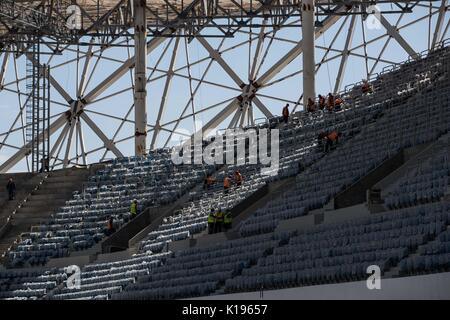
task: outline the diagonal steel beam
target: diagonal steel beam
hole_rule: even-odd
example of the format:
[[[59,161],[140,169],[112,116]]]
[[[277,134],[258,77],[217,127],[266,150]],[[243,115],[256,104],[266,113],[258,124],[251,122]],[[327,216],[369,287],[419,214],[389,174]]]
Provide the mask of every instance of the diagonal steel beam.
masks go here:
[[[155,129],[152,138],[150,149],[153,150],[155,145],[156,140],[159,134],[161,127],[160,122],[163,114],[165,110],[167,104],[167,100],[171,85],[174,74],[174,66],[176,61],[180,39],[181,38],[177,38],[175,42],[169,67],[167,74],[166,81],[164,86],[163,93],[161,100],[160,106],[155,124]]]
[[[436,26],[433,36],[432,45],[431,43],[431,48],[434,48],[440,38],[440,36],[445,18],[445,14],[447,9],[447,1],[449,0],[442,0],[441,6],[440,6],[439,10],[439,14],[437,19]]]
[[[242,88],[246,85],[245,84],[244,82],[234,71],[225,61],[221,56],[220,53],[213,48],[211,46],[203,37],[197,37],[196,39],[198,40],[203,47],[207,50],[210,55],[210,57],[218,63],[222,68],[239,87]]]
[[[92,58],[94,56],[93,51],[93,46],[94,38],[92,38],[90,42],[90,44],[88,48],[88,53],[87,51],[81,78],[78,88],[77,97],[80,98],[83,94],[85,90],[86,81],[86,77],[89,69]]]
[[[374,16],[378,19],[386,30],[388,35],[394,38],[398,43],[412,58],[417,59],[418,57],[417,53],[414,50],[409,44],[400,34],[396,26],[391,25],[386,19],[383,15],[375,14]]]
[[[130,68],[134,68],[135,64],[135,57],[133,56],[125,61],[123,64],[112,73],[104,80],[88,93],[84,97],[85,104],[89,104],[94,100],[106,90],[119,79],[128,72]],[[154,51],[159,45],[165,41],[165,37],[157,37],[150,40],[147,45],[147,55]],[[172,31],[166,31],[167,34],[172,33]]]
[[[353,39],[355,28],[357,15],[353,15],[351,19],[348,31],[344,49],[342,51],[342,56],[338,72],[336,79],[334,90],[334,94],[340,91],[341,86],[344,76],[347,63],[350,52],[349,47],[351,44]]]
[[[252,100],[260,111],[268,118],[272,118],[273,116],[273,115],[268,109],[262,102],[259,98],[255,96]]]
[[[3,88],[5,77],[7,70],[8,63],[10,54],[8,52],[4,52],[4,55],[2,64],[0,72],[0,91],[4,89]]]
[[[235,98],[225,107],[216,115],[205,124],[201,130],[202,130],[204,136],[206,136],[229,116],[235,111],[237,110],[239,103],[238,99],[236,98]]]
[[[120,150],[116,147],[113,141],[109,140],[103,132],[90,118],[84,111],[80,116],[92,130],[103,142],[105,147],[113,152],[116,156],[116,157],[120,158],[124,157]]]
[[[0,173],[5,173],[13,167],[19,162],[26,156],[30,153],[31,147],[33,142],[31,141],[23,146],[11,157],[3,163],[0,167]],[[67,118],[66,114],[63,114],[55,120],[51,125],[49,129],[50,135],[51,135],[55,132],[65,124],[67,123]],[[47,137],[47,130],[43,130],[45,131],[40,133],[37,140],[40,141],[44,141]]]
[[[74,101],[72,98],[63,87],[59,84],[57,80],[50,75],[48,75],[48,79],[51,85],[64,99],[69,104],[70,104]],[[44,68],[42,68],[42,64],[41,66],[38,61],[36,61],[30,53],[26,54],[27,59],[31,61],[33,65],[38,66],[42,73]],[[44,76],[43,73],[42,76]]]
[[[256,81],[256,85],[260,87],[263,86],[272,79],[287,66],[297,57],[303,52],[303,42],[299,41],[295,47],[288,52],[276,63],[260,77]],[[334,25],[342,17],[338,14],[329,16],[325,19],[322,26],[315,29],[315,37],[317,38],[324,33]],[[336,11],[336,13],[342,13],[348,10],[345,6],[340,6]]]
[[[69,156],[72,146],[72,140],[74,135],[74,131],[76,127],[76,122],[79,120],[75,119],[72,119],[72,120],[69,126],[70,126],[70,129],[66,145],[66,148],[63,163],[63,168],[65,169],[69,163]]]
[[[49,154],[49,162],[52,160],[55,153],[59,148],[58,148],[67,135],[68,129],[69,131],[70,126],[68,122],[67,121],[64,127],[58,137]],[[57,159],[55,157],[54,162],[55,163]]]
[[[265,31],[267,20],[268,19],[263,19],[263,24],[260,30],[260,32],[258,36],[258,42],[256,47],[254,56],[250,73],[249,81],[251,81],[255,80],[256,74],[256,70],[259,70],[259,66],[261,57],[261,53],[263,48],[265,36]]]
[[[235,112],[235,113],[228,126],[228,130],[229,129],[235,128],[238,121],[242,113],[243,106],[240,106]]]
[[[83,162],[84,166],[85,165],[87,164],[85,147],[83,131],[81,126],[81,122],[78,120],[76,125],[77,125],[78,138],[80,143],[81,155]]]

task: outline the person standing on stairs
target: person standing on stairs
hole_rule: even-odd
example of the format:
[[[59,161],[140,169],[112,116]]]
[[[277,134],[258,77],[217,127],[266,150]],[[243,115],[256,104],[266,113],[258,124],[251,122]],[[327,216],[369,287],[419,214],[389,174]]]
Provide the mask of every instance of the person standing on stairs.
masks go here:
[[[215,230],[214,231],[216,221],[215,212],[214,208],[211,208],[211,210],[208,216],[208,234],[212,234]]]
[[[112,235],[115,231],[114,224],[114,220],[112,216],[110,216],[107,221],[106,226],[106,233],[105,231],[106,236],[108,236]]]
[[[289,108],[289,104],[286,104],[282,111],[282,115],[284,123],[287,124],[289,120],[289,114],[290,116]]]
[[[229,176],[225,176],[223,183],[224,193],[228,194],[229,190],[231,187],[231,177]]]
[[[243,180],[242,173],[241,175],[240,170],[236,170],[234,174],[234,178],[235,182],[238,187],[242,185]]]
[[[10,201],[15,199],[16,191],[16,185],[13,179],[14,178],[10,178],[7,184],[6,188],[8,192],[9,199]]]
[[[227,209],[225,213],[224,220],[224,224],[223,224],[225,232],[231,229],[232,227],[232,214],[230,209]]]
[[[131,204],[130,209],[131,219],[133,219],[137,216],[138,210],[137,200],[135,199],[134,199]]]
[[[41,173],[45,172],[49,172],[49,159],[50,158],[46,157],[42,159],[41,160],[41,168],[39,172]]]
[[[215,233],[219,233],[223,231],[222,230],[224,219],[224,213],[221,208],[219,208],[215,215]]]

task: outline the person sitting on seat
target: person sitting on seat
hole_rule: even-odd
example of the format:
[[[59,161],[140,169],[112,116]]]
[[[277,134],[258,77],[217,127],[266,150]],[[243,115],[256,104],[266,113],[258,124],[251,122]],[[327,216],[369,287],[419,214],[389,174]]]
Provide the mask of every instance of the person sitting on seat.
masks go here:
[[[339,133],[335,130],[334,130],[328,134],[326,138],[327,141],[325,149],[325,152],[328,152],[331,148],[337,144],[338,144],[338,140],[341,135],[341,133]]]
[[[315,112],[316,110],[316,105],[314,100],[310,98],[308,98],[307,111],[311,113]]]
[[[231,186],[231,178],[229,176],[225,176],[223,183],[224,191],[226,193],[228,193]]]
[[[284,123],[287,124],[289,119],[289,104],[286,104],[284,108],[283,109],[282,114]]]
[[[333,110],[335,105],[335,101],[334,96],[330,93],[328,94],[327,109],[330,112],[334,111]]]
[[[243,181],[243,178],[239,170],[236,170],[234,174],[234,179],[236,183],[237,186],[241,186]]]
[[[324,110],[324,109],[326,106],[326,101],[325,96],[324,98],[321,94],[320,96],[319,94],[318,99],[319,97],[318,101],[318,105],[320,110]]]

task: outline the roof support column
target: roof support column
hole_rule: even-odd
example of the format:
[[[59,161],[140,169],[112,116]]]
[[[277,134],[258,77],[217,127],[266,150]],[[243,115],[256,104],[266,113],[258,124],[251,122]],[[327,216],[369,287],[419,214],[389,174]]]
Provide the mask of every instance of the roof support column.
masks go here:
[[[146,0],[134,0],[134,26],[135,32],[134,36],[135,44],[135,79],[134,98],[135,120],[135,155],[138,156],[146,154],[146,141],[147,129],[146,125],[147,121],[146,94],[147,96],[146,87],[147,79],[146,75],[147,63],[146,65],[147,49],[147,33],[146,10]]]
[[[309,98],[315,100],[315,31],[314,15],[315,7],[314,0],[303,0],[301,9],[302,23],[302,34],[303,56],[303,98],[305,109]]]

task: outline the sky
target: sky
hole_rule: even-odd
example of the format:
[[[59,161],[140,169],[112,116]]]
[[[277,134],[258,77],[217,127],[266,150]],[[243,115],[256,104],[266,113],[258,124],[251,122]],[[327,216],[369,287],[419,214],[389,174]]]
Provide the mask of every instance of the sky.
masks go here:
[[[168,130],[173,130],[178,119],[182,118],[177,128],[181,132],[189,133],[208,121],[228,104],[230,100],[241,93],[236,84],[218,63],[211,60],[205,48],[195,39],[189,43],[183,38],[170,38],[148,55],[147,111],[149,124],[154,125],[159,113],[170,64],[174,60],[174,73],[160,122],[165,130],[160,131],[155,146],[179,144],[182,135],[175,135],[170,141]],[[340,90],[367,77],[367,69],[374,76],[389,64],[403,61],[409,57],[406,51],[393,39],[385,36],[386,30],[369,19],[363,22],[360,16],[355,16],[355,27],[342,83]],[[133,155],[135,142],[130,138],[134,133],[134,117],[132,88],[134,75],[131,69],[115,82],[90,104],[86,106],[85,113],[90,117],[109,139],[115,137],[116,145],[124,155]],[[19,111],[26,101],[26,61],[24,57],[13,59],[12,54],[7,65],[4,87],[0,92],[0,144],[0,165],[23,145],[24,137]],[[324,61],[316,73],[316,93],[326,94],[334,90],[335,82],[342,59],[340,52],[345,46],[352,17],[343,18],[317,39],[315,53],[317,63]],[[261,88],[256,95],[273,115],[279,115],[283,106],[288,102],[294,107],[302,94],[302,56],[300,55],[271,80],[266,87]],[[206,38],[210,45],[221,52],[221,56],[228,66],[247,84],[254,59],[260,29],[253,29],[251,36],[248,29],[228,39]],[[58,56],[45,55],[41,62],[49,64],[52,68],[51,75],[72,98],[76,98],[86,60],[87,46],[73,46]],[[393,25],[400,19],[400,34],[417,53],[429,48],[432,37],[428,31],[435,29],[437,14],[428,19],[429,8],[417,7],[413,13],[405,14],[401,17],[397,14],[383,15]],[[296,45],[302,36],[300,27],[285,27],[275,33],[271,28],[265,29],[266,35],[258,61],[258,77],[268,70]],[[84,96],[91,92],[127,59],[133,56],[133,48],[117,47],[101,51],[97,45],[87,73]],[[102,142],[86,124],[82,122],[83,139],[88,155],[88,162],[114,158],[110,151],[104,156],[104,150],[94,151],[102,146]],[[68,102],[53,88],[51,93],[52,99],[51,112],[54,117],[68,109]],[[73,137],[69,153],[71,159],[81,154],[80,139]],[[13,168],[12,172],[28,171],[27,163],[24,159]],[[264,122],[262,113],[253,105],[255,122]],[[448,28],[449,17],[448,13],[443,25],[444,39],[450,37]],[[68,142],[64,142],[59,153],[59,158],[64,157]],[[216,128],[226,128],[234,113]],[[60,128],[51,138],[54,143],[61,133]],[[149,132],[147,142],[149,148],[153,133]],[[212,34],[215,30],[209,29],[202,34]],[[188,115],[207,109],[193,117]],[[195,92],[194,99],[190,101],[191,92]],[[16,129],[5,139],[11,128]],[[295,23],[298,18],[293,18],[288,23]],[[363,47],[363,37],[369,45]],[[122,44],[127,44],[126,39],[119,39]],[[0,64],[4,61],[4,53],[0,58]],[[369,57],[366,64],[365,51]],[[332,50],[326,50],[333,43]],[[127,122],[121,122],[128,115]],[[375,63],[379,55],[381,60]]]

